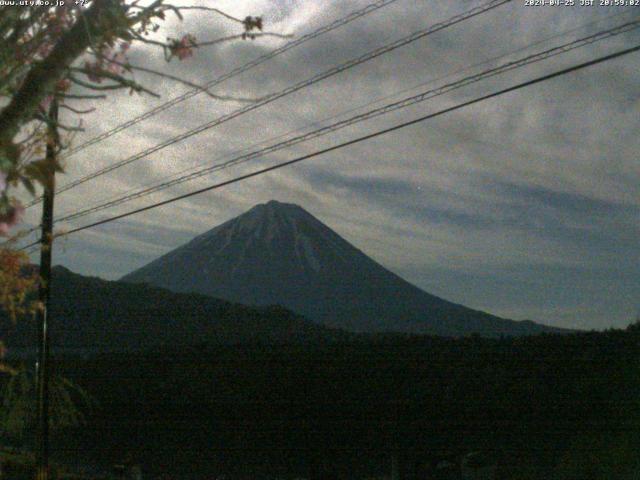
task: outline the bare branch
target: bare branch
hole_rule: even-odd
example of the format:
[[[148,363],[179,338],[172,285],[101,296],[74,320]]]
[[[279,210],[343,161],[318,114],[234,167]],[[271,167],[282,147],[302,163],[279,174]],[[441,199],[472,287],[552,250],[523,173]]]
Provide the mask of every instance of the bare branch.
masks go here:
[[[160,95],[150,90],[138,83],[122,76],[102,69],[90,70],[83,68],[72,67],[70,71],[76,71],[88,76],[96,76],[109,79],[117,83],[116,84],[108,85],[98,85],[82,81],[75,77],[69,76],[70,80],[77,84],[86,88],[97,90],[113,90],[121,88],[129,88],[137,92],[143,92],[151,95],[155,97],[160,97]]]
[[[129,17],[130,25],[134,25],[138,23],[143,23],[148,22],[155,14],[157,16],[156,9],[162,5],[163,0],[156,0],[148,6],[143,8],[141,12],[135,15],[136,16]]]
[[[94,112],[97,109],[94,107],[88,109],[82,110],[74,108],[66,104],[61,104],[60,107],[61,108],[65,109],[77,114],[86,114]]]
[[[72,62],[86,50],[90,43],[90,39],[85,30],[85,25],[81,22],[76,22],[70,29],[61,36],[49,54],[43,61],[36,63],[30,71],[7,107],[3,108],[0,112],[0,149],[9,148],[13,138],[24,123],[34,115],[42,98],[48,94],[53,93],[56,84]],[[116,4],[114,0],[94,0],[84,16],[90,30],[96,34],[101,33],[100,26],[104,18],[109,15],[109,8]],[[101,40],[106,33],[100,36]]]
[[[86,130],[83,127],[79,126],[75,127],[66,125],[59,122],[55,122],[56,127],[62,130],[69,132],[82,132]]]
[[[94,90],[105,91],[121,89],[127,88],[125,86],[119,83],[118,84],[102,85],[98,85],[86,82],[77,78],[73,76],[68,76],[69,80],[74,83],[85,88]]]
[[[31,133],[28,134],[25,138],[20,140],[18,144],[25,144],[27,143],[34,138],[37,134],[42,132],[41,127],[42,129],[42,123],[38,123],[33,129]]]
[[[108,95],[102,94],[85,94],[81,95],[77,94],[73,94],[63,93],[65,94],[60,94],[60,97],[64,99],[77,100],[85,100],[106,99]]]
[[[222,95],[216,94],[210,91],[205,87],[177,76],[147,68],[123,63],[110,59],[105,59],[108,61],[127,69],[140,71],[158,76],[172,80],[185,85],[202,91],[212,98],[220,100],[231,101],[235,101],[249,103],[254,103],[262,99],[260,98],[248,98]],[[103,55],[102,58],[106,58]]]
[[[169,44],[162,42],[146,38],[145,37],[134,32],[132,34],[136,40],[147,44],[159,46],[163,48],[169,48]]]
[[[290,34],[280,34],[273,32],[249,33],[243,32],[245,33],[233,35],[209,41],[197,42],[195,46],[198,47],[208,46],[233,40],[250,38],[253,39],[261,37],[274,37],[284,39],[292,38],[294,36]]]
[[[274,37],[284,39],[288,39],[294,36],[290,34],[281,34],[273,32],[250,33],[244,32],[240,34],[235,34],[213,40],[201,41],[195,41],[192,48],[196,48],[214,45],[240,39],[244,40],[248,38],[252,39],[263,37]],[[173,45],[167,42],[163,42],[146,38],[138,34],[134,33],[134,37],[138,40],[144,43],[161,47],[166,51],[171,49]]]
[[[213,7],[199,6],[182,6],[178,7],[168,4],[163,5],[163,9],[168,9],[181,11],[184,10],[197,10],[214,12],[230,20],[243,24],[245,22],[242,20],[232,16],[223,11]]]

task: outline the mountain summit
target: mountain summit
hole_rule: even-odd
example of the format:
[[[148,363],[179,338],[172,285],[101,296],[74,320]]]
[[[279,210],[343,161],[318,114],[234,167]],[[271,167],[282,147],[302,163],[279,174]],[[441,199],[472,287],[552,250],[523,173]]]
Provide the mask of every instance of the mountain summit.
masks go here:
[[[329,326],[364,332],[394,331],[456,336],[474,333],[491,336],[532,334],[553,329],[530,322],[517,322],[503,319],[449,302],[423,291],[386,269],[349,243],[305,210],[297,205],[271,201],[255,206],[243,214],[220,225],[122,278],[125,282],[146,283],[178,292],[195,292],[236,302],[255,305],[282,305],[312,320]]]

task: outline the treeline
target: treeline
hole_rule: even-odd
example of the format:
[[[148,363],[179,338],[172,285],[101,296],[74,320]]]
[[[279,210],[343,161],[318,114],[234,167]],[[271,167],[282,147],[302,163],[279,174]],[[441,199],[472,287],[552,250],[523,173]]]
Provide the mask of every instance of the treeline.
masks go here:
[[[89,415],[85,428],[60,434],[53,447],[61,456],[78,456],[106,464],[127,461],[140,463],[148,474],[170,472],[178,478],[204,478],[223,473],[261,479],[261,475],[279,475],[285,478],[359,478],[389,472],[392,453],[398,457],[405,478],[438,478],[437,464],[456,463],[466,452],[481,451],[497,463],[501,478],[594,479],[631,479],[638,475],[640,443],[640,326],[621,331],[496,339],[467,338],[453,339],[398,335],[378,335],[335,344],[259,345],[201,345],[188,349],[165,349],[154,353],[57,358],[57,372],[71,378],[96,397],[100,406]]]

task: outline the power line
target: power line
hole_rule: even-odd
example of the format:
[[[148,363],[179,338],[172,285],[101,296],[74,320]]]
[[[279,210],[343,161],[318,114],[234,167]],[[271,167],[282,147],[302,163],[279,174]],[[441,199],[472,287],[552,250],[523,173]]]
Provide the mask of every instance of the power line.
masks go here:
[[[324,149],[264,168],[178,196],[105,219],[81,226],[63,233],[58,236],[65,236],[102,225],[124,218],[169,204],[254,177],[318,156],[386,134],[439,116],[483,101],[573,72],[629,54],[640,50],[640,44],[636,46],[622,50],[548,74],[494,92],[421,117],[338,144]],[[39,240],[20,249],[27,249],[38,244]]]
[[[257,102],[224,115],[193,129],[140,152],[132,156],[69,183],[59,188],[56,193],[62,193],[86,182],[124,166],[181,141],[256,109],[311,85],[413,42],[454,25],[492,10],[513,0],[493,0],[485,4],[473,8],[439,23],[418,31],[408,36],[378,48],[326,71],[315,75],[308,79],[293,85],[279,92],[269,95]],[[34,205],[33,201],[29,206]]]
[[[380,0],[368,5],[305,35],[265,54],[222,75],[204,84],[202,88],[194,88],[146,112],[123,123],[90,139],[75,147],[69,149],[62,159],[66,159],[83,150],[160,113],[199,94],[255,67],[306,42],[338,28],[366,15],[398,1],[399,0]],[[26,205],[25,208],[30,208],[41,201],[43,197],[39,197]]]
[[[518,59],[461,79],[456,81],[403,99],[318,129],[269,146],[199,170],[106,202],[101,204],[68,214],[56,220],[56,222],[69,221],[146,196],[169,187],[195,179],[216,171],[251,160],[300,143],[323,136],[349,126],[393,111],[398,110],[469,85],[554,56],[618,35],[625,33],[640,27],[640,19],[638,19],[589,36]]]
[[[318,37],[388,5],[394,3],[399,0],[379,0],[349,14],[303,36],[265,54],[206,83],[203,87],[209,89],[229,79],[247,71],[279,55],[304,43]],[[116,134],[128,128],[203,92],[202,88],[194,88],[136,117],[94,137],[72,149],[64,156],[67,158],[82,150]]]
[[[188,176],[178,177],[171,175],[168,179],[177,179],[145,187],[141,190],[122,196],[115,196],[108,200],[93,205],[83,210],[68,213],[55,221],[73,220],[98,211],[149,195],[170,186],[188,181],[203,176],[208,173],[225,168],[230,164],[241,163],[252,159],[257,154],[263,155],[295,144],[300,137],[296,137],[281,143],[231,159],[227,162],[202,169],[195,172]],[[379,102],[385,99],[452,76],[515,54],[535,46],[566,35],[609,19],[626,15],[626,12],[610,15],[602,18],[545,38],[511,51],[470,66],[458,69],[439,77],[381,98],[325,119],[328,120]],[[527,57],[496,68],[496,70],[511,66],[515,68],[540,60],[561,53],[632,30],[638,26],[637,21],[626,23],[568,43]],[[304,129],[303,128],[289,132],[259,143],[254,146],[267,143]],[[438,90],[448,88],[450,92],[461,82],[471,80],[466,78],[440,88]],[[321,131],[331,127],[334,131],[340,128],[337,123],[320,129]],[[433,93],[429,98],[445,93],[432,91],[419,94]],[[181,175],[189,171],[196,170],[198,166],[184,170],[176,175]],[[314,137],[324,135],[317,131],[306,134]],[[494,69],[473,76],[488,76]],[[26,232],[26,234],[34,232],[37,228],[33,227]],[[249,151],[252,147],[248,147],[236,153]],[[375,111],[364,114],[375,116]],[[492,76],[504,72],[496,71]],[[338,123],[346,127],[344,121]],[[321,122],[314,122],[311,126],[319,124]],[[409,99],[405,99],[400,102],[405,102]],[[390,107],[386,105],[383,109]]]
[[[340,117],[344,115],[375,104],[387,99],[418,88],[452,77],[457,74],[485,65],[509,56],[529,49],[533,47],[567,35],[574,32],[610,19],[626,15],[629,12],[622,12],[604,17],[581,25],[542,39],[514,50],[493,57],[472,65],[461,68],[438,77],[388,95],[384,96],[317,121],[311,123],[307,125],[253,144],[249,146],[220,157],[227,158],[249,151],[253,148],[270,143],[296,133],[301,132],[310,127],[320,126],[324,122]],[[201,171],[210,162],[202,162],[195,165],[164,177],[161,183],[149,183],[143,186],[141,190],[123,196],[119,194],[95,203],[86,209],[92,209],[116,202],[120,204],[128,200],[131,195],[138,198],[149,190],[149,194],[162,189],[162,185],[189,172]],[[58,220],[63,220],[78,211],[66,214]],[[597,34],[607,33],[620,27],[615,28]],[[623,30],[618,33],[625,33]],[[29,233],[35,230],[31,229]]]

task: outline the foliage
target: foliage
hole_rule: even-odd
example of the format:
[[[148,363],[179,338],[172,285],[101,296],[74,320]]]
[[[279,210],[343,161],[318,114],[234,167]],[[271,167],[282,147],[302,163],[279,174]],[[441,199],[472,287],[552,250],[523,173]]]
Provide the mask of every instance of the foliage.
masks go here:
[[[16,440],[30,440],[29,435],[33,431],[36,420],[35,391],[35,377],[34,372],[21,368],[16,374],[9,377],[2,387],[2,392],[0,408],[0,432],[6,437]],[[56,431],[85,424],[85,413],[96,405],[95,400],[80,387],[66,378],[55,375],[51,380],[49,387],[50,391],[50,428]]]
[[[35,414],[35,379],[33,373],[23,368],[16,368],[3,361],[5,354],[4,344],[0,341],[0,407],[0,434],[16,439],[23,439],[33,429]],[[2,330],[6,331],[15,328],[17,319],[22,316],[33,316],[41,306],[38,301],[29,299],[30,295],[38,286],[39,277],[29,264],[26,253],[0,247],[0,306],[4,307],[5,313],[0,316],[0,320],[5,323]],[[51,428],[55,430],[80,425],[84,420],[83,410],[94,403],[90,396],[79,387],[65,378],[54,376],[50,384]]]
[[[158,0],[143,7],[138,0],[94,0],[90,2],[67,2],[55,7],[39,5],[0,6],[0,235],[4,235],[19,220],[22,210],[18,201],[10,195],[10,189],[21,185],[33,194],[37,184],[44,185],[49,170],[62,171],[62,165],[42,159],[46,144],[60,151],[68,146],[74,132],[82,130],[82,122],[63,123],[49,112],[53,99],[68,114],[78,118],[94,110],[86,107],[82,103],[101,99],[114,90],[127,89],[132,92],[158,95],[133,77],[136,70],[207,90],[186,80],[131,62],[127,53],[137,45],[153,46],[162,51],[166,61],[188,59],[196,49],[237,39],[252,39],[264,35],[283,36],[264,31],[262,18],[249,16],[244,19],[236,18],[215,8],[204,6],[177,6]],[[186,11],[219,15],[239,25],[240,33],[221,38],[198,40],[191,32],[160,42],[158,31],[169,14],[175,14],[181,21]],[[50,125],[66,133],[66,138],[52,139],[47,131]],[[228,99],[217,95],[207,91],[213,98]]]
[[[52,173],[63,171],[59,153],[69,146],[75,132],[82,130],[82,117],[95,109],[85,103],[106,98],[107,94],[120,89],[158,95],[134,79],[134,72],[138,70],[202,89],[213,98],[227,99],[185,80],[130,62],[128,52],[137,45],[153,46],[161,50],[166,60],[191,58],[195,49],[234,40],[276,34],[263,31],[262,18],[249,16],[242,20],[210,6],[175,6],[163,0],[154,0],[143,7],[138,0],[93,0],[78,2],[59,2],[58,6],[48,6],[49,2],[28,2],[19,6],[0,6],[0,237],[7,237],[22,218],[25,209],[13,193],[20,185],[34,196],[38,185],[47,186]],[[37,287],[37,276],[28,273],[28,258],[22,253],[11,250],[11,242],[0,245],[0,310],[6,310],[12,323],[21,315],[34,312],[38,307],[34,302],[26,303],[27,295]],[[163,41],[157,39],[161,24],[170,13],[182,20],[184,11],[220,15],[240,26],[240,33],[226,37],[199,41],[190,33]],[[69,125],[58,119],[58,108],[73,119]],[[0,362],[4,355],[4,346],[0,341]],[[10,371],[9,367],[0,363],[0,369]],[[55,154],[44,156],[47,149]]]
[[[29,313],[35,312],[39,306],[37,302],[33,301],[27,302],[27,295],[34,290],[38,283],[38,276],[33,272],[29,272],[29,259],[25,252],[12,250],[7,248],[0,248],[0,304],[8,314],[11,321],[15,323],[17,317]]]
[[[174,6],[162,0],[154,0],[144,6],[137,0],[93,0],[78,2],[58,2],[58,6],[49,6],[49,2],[27,2],[19,6],[0,6],[0,237],[7,237],[22,218],[25,209],[15,196],[14,190],[21,186],[34,196],[38,185],[47,186],[52,173],[64,171],[58,155],[72,142],[74,133],[83,130],[81,117],[95,109],[84,104],[105,98],[108,93],[121,89],[158,96],[154,92],[137,81],[133,74],[137,70],[200,88],[191,82],[130,62],[128,51],[137,45],[150,45],[161,49],[166,61],[187,59],[192,56],[195,49],[228,41],[276,34],[263,32],[262,18],[248,16],[243,21],[215,8],[203,6]],[[12,249],[11,241],[0,246],[0,311],[5,311],[4,321],[13,326],[19,317],[35,312],[41,306],[27,298],[38,286],[38,277],[30,268],[26,254]],[[187,33],[176,39],[169,37],[164,42],[157,39],[160,26],[168,14],[174,14],[182,21],[184,12],[204,12],[221,16],[240,25],[240,33],[228,37],[199,41],[193,34]],[[4,344],[0,340],[0,372],[11,374],[5,384],[1,425],[16,434],[29,424],[32,413],[28,408],[32,380],[27,372],[15,370],[2,361],[5,354]],[[64,379],[59,379],[52,385],[54,406],[60,425],[71,425],[81,420],[72,400],[82,393]],[[70,124],[58,120],[58,108],[73,118]],[[212,98],[225,99],[210,92],[203,88]],[[49,150],[55,155],[44,155]]]
[[[56,372],[71,379],[100,400],[100,407],[87,418],[88,425],[66,436],[64,448],[92,445],[86,457],[117,462],[129,453],[152,474],[185,472],[185,478],[209,478],[215,473],[243,473],[248,477],[270,476],[315,478],[312,469],[336,468],[352,479],[387,472],[389,447],[394,441],[404,454],[403,462],[408,468],[422,461],[420,478],[435,478],[429,468],[442,460],[456,461],[470,451],[490,451],[499,459],[499,479],[586,479],[590,464],[602,478],[624,478],[634,468],[633,457],[640,447],[640,358],[638,329],[494,339],[476,338],[446,338],[401,334],[351,334],[318,326],[281,308],[246,307],[194,294],[178,294],[148,285],[90,279],[57,267],[53,282],[59,346],[92,346],[100,348],[79,354],[57,350]],[[336,465],[320,465],[323,458]]]
[[[472,450],[492,452],[498,460],[498,478],[566,480],[594,478],[633,478],[640,441],[640,426],[635,399],[639,391],[637,335],[626,331],[499,339],[451,339],[419,336],[367,335],[327,344],[313,342],[286,345],[212,344],[207,348],[175,348],[152,352],[60,358],[65,373],[96,395],[104,406],[77,441],[95,444],[95,456],[132,454],[138,462],[177,474],[179,470],[195,472],[190,478],[209,478],[213,474],[245,474],[245,479],[266,476],[322,478],[323,469],[335,469],[354,479],[388,472],[390,446],[395,444],[403,454],[402,463],[409,471],[404,478],[437,478],[430,469],[443,459],[455,463]],[[129,425],[140,426],[133,435]]]
[[[55,321],[55,336],[52,340],[52,349],[70,349],[77,348],[119,351],[140,348],[144,349],[164,345],[190,345],[195,337],[200,342],[216,339],[227,342],[279,343],[315,339],[319,341],[342,339],[352,337],[348,333],[334,330],[315,324],[283,308],[277,307],[254,307],[240,305],[196,294],[179,294],[148,285],[106,281],[98,278],[88,278],[73,273],[61,267],[54,267],[53,271],[51,299],[49,309]],[[30,322],[23,322],[6,335],[8,340],[14,347],[27,347],[32,344],[35,333]]]
[[[29,301],[28,296],[38,286],[38,277],[34,272],[29,272],[28,257],[24,252],[17,251],[6,248],[0,248],[0,310],[4,309],[6,313],[5,322],[15,325],[17,318],[24,315],[35,313],[41,306],[37,301]],[[16,373],[11,367],[2,361],[6,353],[4,344],[0,339],[0,373]]]

